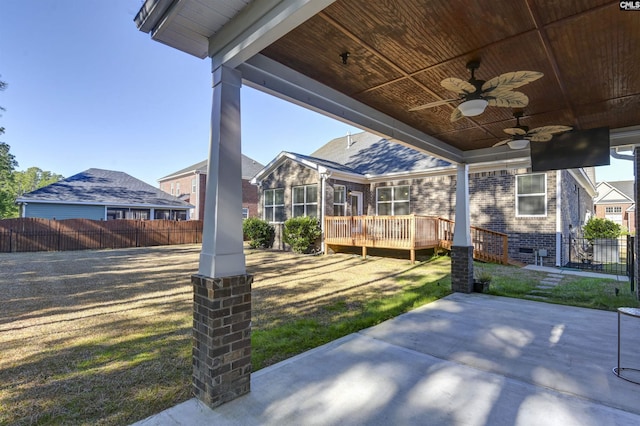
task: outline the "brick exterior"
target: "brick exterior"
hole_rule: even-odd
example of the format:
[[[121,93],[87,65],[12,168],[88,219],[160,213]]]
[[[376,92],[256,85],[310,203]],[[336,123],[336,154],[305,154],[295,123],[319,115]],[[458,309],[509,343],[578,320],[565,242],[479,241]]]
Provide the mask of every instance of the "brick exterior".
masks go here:
[[[457,292],[469,293],[473,291],[473,277],[474,273],[473,264],[473,247],[467,246],[453,246],[451,250],[451,283],[452,291]]]
[[[253,279],[252,275],[218,278],[210,278],[194,274],[191,279],[194,293],[193,316],[193,345],[192,349],[193,377],[193,389],[196,397],[212,408],[250,392],[251,356],[251,286]]]
[[[174,178],[161,181],[159,187],[163,192],[171,193],[171,184],[174,184],[174,196],[178,182],[180,185],[180,191],[181,195],[188,194],[186,201],[195,206],[189,219],[198,220],[204,220],[204,213],[207,173],[189,173],[189,174]],[[249,180],[242,179],[242,208],[249,208],[249,217],[255,217],[259,216],[258,205],[258,195],[259,191],[257,187],[251,184]],[[198,179],[196,192],[192,192],[192,179]]]
[[[469,178],[470,216],[472,225],[508,234],[509,258],[532,265],[536,260],[535,251],[542,249],[547,249],[547,256],[540,261],[544,266],[556,266],[557,232],[561,233],[563,238],[568,239],[570,228],[582,226],[593,208],[592,199],[568,171],[546,171],[546,215],[538,217],[516,217],[516,175],[531,173],[529,169],[518,169],[471,173]],[[325,215],[333,216],[333,191],[335,184],[344,185],[347,191],[361,191],[364,196],[364,215],[376,215],[376,188],[388,186],[410,185],[410,211],[416,214],[437,216],[455,220],[456,192],[456,175],[449,175],[412,179],[402,179],[362,184],[332,179],[327,180],[325,190]],[[286,218],[291,217],[291,187],[316,183],[321,189],[321,180],[317,172],[292,160],[286,160],[262,181],[262,189],[285,188],[285,202]],[[557,176],[561,176],[561,207],[562,215],[557,215]],[[561,254],[563,264],[567,261],[566,254]],[[264,206],[260,203],[260,217]],[[352,214],[348,205],[347,216]],[[560,225],[556,226],[559,217]]]
[[[640,238],[638,238],[638,230],[636,227],[635,238],[635,249],[634,270],[635,284],[636,294],[639,299],[640,297],[640,289],[637,288],[640,283],[639,277],[640,275],[640,266],[638,260],[638,253],[640,253]],[[640,185],[638,185],[638,178],[640,175],[640,148],[635,147],[634,152],[635,159],[634,166],[634,175],[635,177],[634,194],[635,201],[640,200]],[[636,206],[635,213],[635,223],[640,223],[640,211]]]
[[[635,233],[635,214],[633,211],[629,212],[627,210],[635,204],[631,203],[619,203],[611,204],[603,203],[599,203],[595,205],[595,216],[599,218],[606,218],[607,215],[606,210],[607,207],[620,207],[621,209],[622,222],[621,225],[622,229],[627,231],[631,233]]]

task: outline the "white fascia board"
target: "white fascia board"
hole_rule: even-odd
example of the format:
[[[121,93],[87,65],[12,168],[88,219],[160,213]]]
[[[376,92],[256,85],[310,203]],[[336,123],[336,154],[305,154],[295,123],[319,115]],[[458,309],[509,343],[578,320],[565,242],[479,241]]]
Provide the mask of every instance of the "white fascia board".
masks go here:
[[[458,163],[463,160],[462,151],[364,104],[350,97],[270,59],[258,54],[237,67],[242,72],[243,84],[335,119],[392,139],[419,151],[453,163]]]
[[[597,194],[596,188],[594,184],[582,168],[578,169],[569,169],[567,170],[570,175],[585,189],[591,198],[594,198]]]
[[[258,53],[289,32],[315,15],[334,2],[336,0],[287,0],[273,1],[257,0],[241,12],[228,23],[216,34],[209,39],[209,55],[212,59],[212,68],[215,69],[222,65],[234,68]]]
[[[341,171],[333,169],[329,169],[330,173],[330,178],[336,180],[342,180],[354,183],[365,184],[370,183],[370,179],[360,174]]]
[[[635,146],[640,146],[640,125],[636,126],[632,126],[610,130],[610,148],[620,148],[627,147],[632,150]]]
[[[481,163],[509,163],[513,162],[520,163],[527,162],[531,166],[530,155],[530,148],[528,147],[523,149],[515,150],[511,149],[506,145],[493,148],[485,148],[467,151],[463,152],[463,162],[468,164]]]

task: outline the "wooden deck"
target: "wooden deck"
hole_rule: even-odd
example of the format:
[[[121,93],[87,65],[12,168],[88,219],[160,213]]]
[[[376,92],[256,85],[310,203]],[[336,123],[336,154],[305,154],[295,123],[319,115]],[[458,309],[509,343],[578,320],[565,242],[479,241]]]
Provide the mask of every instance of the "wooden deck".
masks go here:
[[[340,246],[361,247],[363,258],[367,253],[367,248],[383,248],[409,251],[411,262],[415,262],[415,252],[422,249],[435,248],[451,249],[453,234],[454,222],[446,219],[428,216],[410,215],[402,216],[333,216],[325,218],[325,236],[324,241],[327,246]],[[471,226],[472,240],[474,247],[474,258],[479,260],[507,264],[508,260],[508,254],[507,235],[500,233]]]

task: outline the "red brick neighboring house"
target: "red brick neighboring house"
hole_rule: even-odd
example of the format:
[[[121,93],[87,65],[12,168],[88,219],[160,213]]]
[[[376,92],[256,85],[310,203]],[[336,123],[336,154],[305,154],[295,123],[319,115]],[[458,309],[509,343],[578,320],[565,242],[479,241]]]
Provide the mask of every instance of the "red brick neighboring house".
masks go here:
[[[158,179],[160,190],[175,196],[195,206],[190,213],[190,218],[196,220],[202,220],[204,217],[204,200],[206,188],[207,160],[204,160],[166,176]],[[258,216],[258,188],[249,182],[264,166],[256,161],[242,154],[242,212],[243,218]]]
[[[594,199],[595,213],[596,217],[609,219],[621,225],[623,229],[633,234],[635,233],[635,210],[634,187],[634,180],[627,181],[605,181],[597,183],[596,187],[598,194]]]

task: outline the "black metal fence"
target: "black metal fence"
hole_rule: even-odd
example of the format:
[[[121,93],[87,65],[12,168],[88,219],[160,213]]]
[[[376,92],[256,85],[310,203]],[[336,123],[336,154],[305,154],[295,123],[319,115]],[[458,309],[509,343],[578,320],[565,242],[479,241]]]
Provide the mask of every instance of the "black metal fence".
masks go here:
[[[629,236],[624,236],[614,239],[591,239],[571,237],[567,239],[563,240],[562,261],[563,267],[571,268],[589,271],[628,276],[632,277],[633,273],[633,237]]]

